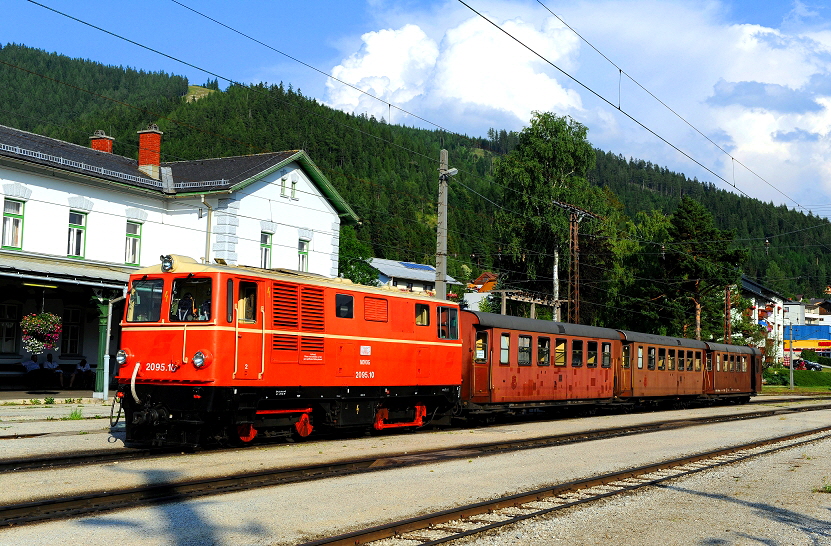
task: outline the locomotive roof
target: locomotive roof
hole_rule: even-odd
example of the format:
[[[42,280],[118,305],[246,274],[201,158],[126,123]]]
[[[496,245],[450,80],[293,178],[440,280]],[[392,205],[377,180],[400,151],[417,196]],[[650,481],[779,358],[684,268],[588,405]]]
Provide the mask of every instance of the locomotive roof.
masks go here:
[[[597,338],[619,340],[620,336],[617,330],[599,327],[549,321],[474,311],[468,311],[477,316],[480,325],[490,327],[538,332],[545,333]]]
[[[332,278],[317,274],[287,269],[266,269],[249,266],[238,266],[222,264],[206,264],[198,262],[190,257],[178,255],[172,255],[175,265],[174,270],[168,273],[162,272],[161,263],[139,269],[132,275],[145,275],[154,274],[176,275],[184,273],[200,274],[219,273],[229,273],[246,276],[255,276],[304,284],[327,285],[345,290],[367,292],[389,296],[435,300],[447,305],[457,305],[452,302],[438,300],[429,294],[421,292],[409,292],[387,287],[375,287],[351,283],[350,279],[340,278]]]
[[[660,345],[675,345],[681,347],[703,349],[707,348],[706,343],[698,340],[683,338],[678,338],[667,336],[644,333],[620,330],[620,332],[623,336],[625,341],[632,341]]]

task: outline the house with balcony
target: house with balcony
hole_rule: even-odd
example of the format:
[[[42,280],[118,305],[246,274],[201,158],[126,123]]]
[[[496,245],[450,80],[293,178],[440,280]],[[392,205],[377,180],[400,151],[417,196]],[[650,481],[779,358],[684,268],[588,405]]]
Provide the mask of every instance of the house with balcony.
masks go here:
[[[785,333],[786,315],[786,297],[743,275],[741,279],[741,295],[750,300],[751,306],[746,312],[750,313],[752,320],[761,326],[766,333],[765,347],[760,347],[772,362],[781,363],[784,355],[783,348],[783,341]]]
[[[357,223],[357,216],[304,151],[298,150],[189,161],[161,162],[162,132],[154,124],[137,134],[139,160],[112,154],[112,138],[97,130],[86,147],[0,125],[0,198],[3,202],[2,243],[0,250],[0,375],[14,373],[14,366],[29,357],[23,353],[19,323],[24,314],[50,312],[63,318],[60,346],[50,353],[62,366],[70,366],[84,358],[92,364],[101,363],[107,351],[115,353],[118,331],[115,327],[111,341],[105,338],[109,303],[125,294],[129,274],[139,268],[159,262],[160,255],[181,254],[200,261],[300,270],[335,277],[338,269],[339,228],[344,223]]]

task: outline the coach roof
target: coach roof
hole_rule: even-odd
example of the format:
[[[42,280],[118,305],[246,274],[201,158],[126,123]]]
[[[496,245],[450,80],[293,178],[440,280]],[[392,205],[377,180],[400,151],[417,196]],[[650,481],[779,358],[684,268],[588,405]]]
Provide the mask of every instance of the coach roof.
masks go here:
[[[520,330],[559,335],[565,335],[603,339],[620,340],[620,335],[617,330],[599,327],[540,320],[474,311],[469,311],[477,317],[481,326],[515,330]]]

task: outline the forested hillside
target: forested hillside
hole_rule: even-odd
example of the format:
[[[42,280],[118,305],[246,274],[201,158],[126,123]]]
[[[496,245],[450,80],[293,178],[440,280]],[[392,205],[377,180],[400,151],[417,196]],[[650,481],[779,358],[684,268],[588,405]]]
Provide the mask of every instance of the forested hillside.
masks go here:
[[[374,256],[434,263],[438,156],[441,148],[449,149],[450,164],[461,172],[451,182],[450,200],[449,273],[463,280],[501,264],[507,241],[500,241],[493,224],[498,210],[515,212],[511,188],[494,182],[494,164],[517,146],[518,133],[492,129],[485,138],[476,138],[388,124],[381,120],[334,111],[285,84],[234,86],[191,103],[183,99],[189,84],[184,77],[120,67],[111,67],[11,44],[0,49],[0,116],[2,124],[86,145],[93,130],[102,129],[116,138],[114,152],[135,158],[138,131],[154,121],[163,131],[162,160],[171,161],[304,148],[363,220],[356,233]],[[826,220],[727,192],[641,160],[628,159],[596,149],[594,166],[585,174],[588,182],[605,190],[603,207],[617,207],[621,214],[616,220],[624,237],[627,218],[634,220],[638,212],[673,214],[683,195],[699,201],[714,215],[718,229],[735,232],[735,244],[744,250],[743,270],[752,277],[788,294],[820,295],[831,278],[831,231]],[[600,264],[605,256],[585,256],[586,264]]]

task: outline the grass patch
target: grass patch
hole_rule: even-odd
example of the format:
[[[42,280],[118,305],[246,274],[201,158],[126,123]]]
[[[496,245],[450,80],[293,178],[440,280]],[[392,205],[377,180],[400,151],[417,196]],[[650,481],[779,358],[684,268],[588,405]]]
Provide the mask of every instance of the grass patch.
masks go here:
[[[827,493],[831,494],[831,483],[828,482],[826,478],[823,478],[823,484],[821,487],[813,489],[812,492],[819,493]]]
[[[50,405],[55,404],[55,399],[52,397],[47,397],[43,400],[46,405]]]
[[[29,402],[30,405],[41,405],[41,400],[37,399],[30,399]]]
[[[82,413],[82,409],[80,408],[75,408],[77,409],[73,409],[67,417],[62,418],[62,420],[81,420],[84,418]]]
[[[821,390],[827,389],[831,391],[831,373],[811,371],[807,370],[793,370],[794,381],[794,385],[800,387],[809,387]],[[788,386],[790,381],[790,369],[782,367],[772,367],[764,370],[763,375],[765,382],[765,387],[772,386]]]

